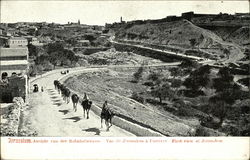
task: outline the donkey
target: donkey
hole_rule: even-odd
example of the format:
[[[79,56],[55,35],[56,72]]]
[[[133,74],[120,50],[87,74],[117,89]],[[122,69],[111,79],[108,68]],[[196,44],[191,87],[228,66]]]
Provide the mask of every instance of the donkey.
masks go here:
[[[83,112],[84,119],[85,117],[85,110],[86,112],[87,119],[89,119],[89,111],[91,107],[92,103],[92,101],[87,100],[83,100],[85,101],[82,101],[81,106],[82,104],[83,110],[84,114]]]
[[[73,109],[76,113],[77,109],[77,105],[79,100],[79,96],[77,94],[73,94],[71,97],[73,105]]]
[[[105,101],[105,102],[102,109],[100,117],[101,117],[101,128],[103,127],[102,124],[104,118],[106,126],[106,131],[109,131],[109,129],[112,125],[112,118],[113,118],[115,114],[107,107],[107,101]]]

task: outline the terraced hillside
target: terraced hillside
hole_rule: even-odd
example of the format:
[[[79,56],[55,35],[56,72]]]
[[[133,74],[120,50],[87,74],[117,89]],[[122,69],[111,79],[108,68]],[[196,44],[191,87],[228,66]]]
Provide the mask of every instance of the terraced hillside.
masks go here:
[[[227,56],[232,54],[243,55],[243,47],[237,45],[232,42],[226,42],[218,35],[211,31],[197,26],[186,20],[178,20],[180,21],[164,22],[163,23],[149,24],[151,23],[133,25],[129,27],[124,26],[117,29],[115,36],[116,40],[125,41],[130,41],[143,44],[151,44],[164,46],[178,49],[184,52],[193,52],[191,51],[197,52],[197,51],[206,53],[212,55],[210,56],[219,59],[226,58]],[[237,34],[235,35],[230,35],[231,37],[239,35]],[[229,53],[226,53],[225,50],[229,50]]]

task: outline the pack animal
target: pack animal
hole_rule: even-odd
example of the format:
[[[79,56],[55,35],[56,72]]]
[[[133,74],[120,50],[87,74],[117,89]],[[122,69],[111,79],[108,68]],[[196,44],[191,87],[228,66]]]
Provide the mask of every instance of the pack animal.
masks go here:
[[[107,107],[103,107],[101,113],[101,117],[100,115],[101,119],[101,129],[103,127],[102,124],[103,120],[105,120],[106,128],[107,131],[109,131],[109,129],[112,125],[112,118],[114,117],[114,113],[108,108]]]
[[[84,119],[85,117],[85,110],[86,112],[87,119],[89,119],[89,111],[91,107],[92,103],[92,101],[87,100],[83,100],[85,101],[82,101],[81,106],[82,104],[83,110],[84,114],[83,112]]]
[[[66,87],[64,87],[63,91],[62,89],[62,94],[63,98],[67,104],[70,102],[70,93],[71,93],[69,89]]]
[[[77,94],[73,94],[71,97],[73,105],[73,109],[76,113],[77,109],[77,105],[79,100],[79,96]]]

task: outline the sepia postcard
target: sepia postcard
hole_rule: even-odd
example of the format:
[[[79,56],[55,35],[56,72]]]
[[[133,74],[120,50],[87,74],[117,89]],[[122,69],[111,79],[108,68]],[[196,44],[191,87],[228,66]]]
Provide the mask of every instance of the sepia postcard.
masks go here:
[[[250,23],[249,0],[221,1],[187,0],[183,1],[113,0],[86,1],[74,0],[2,0],[0,4],[0,68],[1,73],[0,86],[0,113],[1,159],[6,160],[13,160],[102,159],[153,159],[180,160],[184,159],[219,160],[250,160],[250,98],[249,94],[250,72],[249,68],[250,60]]]

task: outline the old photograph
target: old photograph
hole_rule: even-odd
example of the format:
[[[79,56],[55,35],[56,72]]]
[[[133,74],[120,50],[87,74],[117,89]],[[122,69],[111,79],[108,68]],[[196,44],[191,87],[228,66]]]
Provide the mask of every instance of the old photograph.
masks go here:
[[[1,1],[0,46],[1,79],[0,83],[1,119],[1,137],[222,137],[250,136],[249,58],[250,50],[250,17],[248,1],[101,1]]]

